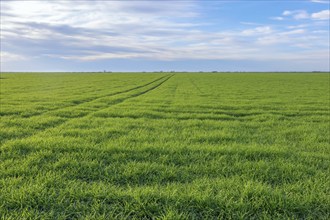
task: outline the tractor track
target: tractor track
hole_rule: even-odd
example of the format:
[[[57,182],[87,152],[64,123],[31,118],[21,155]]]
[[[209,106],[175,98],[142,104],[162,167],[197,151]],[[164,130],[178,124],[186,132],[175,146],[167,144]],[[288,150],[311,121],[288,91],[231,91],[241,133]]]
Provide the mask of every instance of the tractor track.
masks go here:
[[[96,100],[108,97],[110,97],[126,93],[142,88],[168,77],[168,75],[166,75],[152,81],[145,84],[128,89],[121,91],[120,91],[113,93],[109,93],[109,94],[97,97],[88,98],[83,100],[76,104],[64,106],[65,107],[60,107],[52,109],[48,111],[45,111],[27,116],[24,117],[24,116],[21,118],[29,118],[42,115],[47,114],[54,112],[58,111],[56,110],[61,110],[74,107],[78,107],[78,106],[96,101]],[[4,116],[17,116],[17,114],[4,114],[6,115],[1,115]]]
[[[172,75],[167,75],[158,79],[143,85],[132,88],[121,92],[116,94],[122,94],[142,88],[152,84],[153,83],[158,82],[157,84],[143,91],[133,94],[130,95],[126,97],[117,99],[112,102],[111,101],[111,105],[103,108],[99,108],[95,111],[88,112],[88,113],[79,117],[63,118],[65,119],[56,123],[38,130],[35,132],[31,134],[26,135],[19,138],[13,139],[16,140],[21,140],[26,139],[46,131],[52,129],[56,128],[60,126],[73,120],[83,118],[88,116],[98,111],[100,111],[111,107],[115,105],[117,105],[129,99],[135,98],[145,94],[156,89],[166,82],[167,81],[174,76],[174,74]],[[1,143],[2,147],[6,143],[12,139],[8,139]],[[97,99],[104,98],[105,97],[101,97]]]

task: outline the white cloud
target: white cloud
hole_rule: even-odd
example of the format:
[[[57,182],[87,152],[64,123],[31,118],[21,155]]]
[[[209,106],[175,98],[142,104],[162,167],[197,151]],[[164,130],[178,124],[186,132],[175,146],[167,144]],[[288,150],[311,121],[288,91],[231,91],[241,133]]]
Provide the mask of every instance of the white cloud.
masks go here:
[[[301,11],[296,13],[293,15],[293,18],[297,20],[304,19],[308,19],[309,18],[309,14],[305,11]]]
[[[110,59],[133,58],[141,58],[141,54],[133,54],[135,53],[127,54],[121,54],[103,53],[96,53],[94,54],[89,55],[73,56],[60,56],[60,58],[70,60],[89,61],[101,60]]]
[[[280,32],[279,35],[290,35],[301,34],[306,33],[306,30],[302,29],[298,29],[294,30],[285,32]]]
[[[283,16],[287,16],[292,15],[292,13],[294,12],[290,11],[287,10],[282,13]]]
[[[322,10],[322,11],[310,14],[308,13],[304,10],[296,10],[292,11],[285,11],[281,14],[284,16],[290,16],[296,20],[306,19],[321,20],[326,20],[330,19],[330,10]],[[274,17],[277,18],[282,18],[280,17]]]
[[[325,30],[324,30],[314,30],[316,31],[312,31],[312,33],[316,33],[325,34],[329,32]]]
[[[206,24],[196,19],[199,14],[198,8],[195,1],[182,1],[171,4],[161,1],[156,6],[146,1],[99,1],[75,3],[71,1],[11,1],[1,3],[7,7],[1,21],[2,29],[1,36],[5,51],[11,52],[4,55],[6,60],[23,59],[31,54],[68,60],[91,61],[109,59],[127,59],[138,58],[154,60],[199,59],[274,59],[280,57],[295,57],[296,53],[290,53],[284,56],[285,50],[293,45],[301,45],[308,44],[312,48],[316,45],[328,46],[328,42],[321,38],[315,38],[302,26],[293,26],[288,30],[284,27],[245,22],[241,24],[257,26],[250,29],[215,30],[208,29]],[[285,11],[282,16],[290,16],[301,20],[308,13],[304,11]],[[12,52],[20,49],[21,56]],[[278,17],[279,21],[285,17]],[[322,34],[316,34],[326,36],[326,32]]]
[[[256,42],[258,45],[269,46],[273,45],[276,46],[280,45],[285,48],[287,49],[293,46],[300,45],[308,45],[309,48],[329,47],[329,42],[325,39],[327,39],[327,37],[326,33],[321,33],[321,35],[316,35],[312,32],[309,32],[305,29],[294,29],[296,30],[284,31],[277,31],[271,34],[263,36],[258,37]]]
[[[309,26],[308,24],[301,24],[297,25],[290,25],[285,28],[289,29],[298,29],[305,28]]]
[[[284,17],[283,17],[277,16],[279,17],[272,17],[269,19],[281,21],[284,20]]]
[[[283,12],[282,15],[285,16],[292,16],[295,20],[308,19],[310,17],[308,13],[304,10],[297,10],[291,11],[287,10]]]
[[[260,23],[250,22],[239,22],[244,25],[255,26],[260,26],[261,24]]]
[[[160,2],[156,5],[149,2],[104,1],[88,2],[77,4],[71,1],[9,1],[3,3],[2,10],[6,9],[1,21],[2,32],[1,37],[3,42],[7,42],[6,47],[13,41],[19,41],[20,44],[34,44],[33,49],[38,48],[43,54],[51,55],[53,49],[60,50],[59,45],[64,52],[71,50],[78,50],[87,53],[85,60],[102,59],[108,58],[143,57],[144,53],[148,53],[158,51],[163,47],[170,47],[172,43],[182,39],[188,33],[193,33],[196,26],[203,25],[202,23],[187,22],[188,18],[196,17],[198,13],[193,10],[195,3],[189,2],[179,2],[176,4],[169,4],[165,2]],[[103,47],[108,47],[110,51],[103,51],[104,55],[90,55],[89,53],[95,50],[103,50]],[[58,57],[66,58],[70,57],[77,58],[75,54],[67,55]],[[53,54],[59,54],[58,51]]]
[[[197,13],[190,12],[191,8],[195,7],[194,3],[186,2],[181,2],[177,4],[168,4],[165,2],[158,2],[156,7],[148,2],[120,1],[88,1],[78,4],[72,1],[8,1],[1,4],[7,7],[6,13],[12,16],[4,16],[3,23],[10,25],[16,22],[24,22],[26,21],[40,23],[46,23],[49,25],[59,25],[63,24],[75,27],[97,29],[104,28],[102,29],[112,28],[116,25],[137,25],[143,23],[147,23],[150,25],[158,24],[160,26],[166,25],[171,26],[177,24],[174,22],[169,22],[169,17],[173,16],[173,18],[184,18],[197,16]]]
[[[326,20],[330,19],[330,10],[325,10],[315,13],[311,14],[311,18],[317,20]]]
[[[242,32],[243,35],[254,35],[258,34],[256,35],[263,34],[268,34],[272,32],[272,30],[270,26],[262,26],[258,27],[255,27],[257,28],[244,30]]]
[[[10,62],[15,61],[26,60],[27,58],[25,56],[21,55],[8,52],[4,51],[1,51],[0,56],[1,63],[2,62]]]
[[[317,3],[325,4],[329,4],[329,1],[319,0],[310,0],[310,2]]]

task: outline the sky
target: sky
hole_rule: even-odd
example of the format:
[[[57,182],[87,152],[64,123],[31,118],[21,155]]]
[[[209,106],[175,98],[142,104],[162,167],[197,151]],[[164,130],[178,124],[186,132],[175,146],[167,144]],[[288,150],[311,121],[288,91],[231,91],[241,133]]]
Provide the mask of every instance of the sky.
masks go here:
[[[1,0],[1,30],[0,34],[1,44],[1,71],[125,71],[252,71],[330,71],[329,18],[329,0],[253,0],[230,1],[204,0],[195,1],[185,0],[153,0],[148,1],[126,0],[80,1],[76,0],[56,1],[52,0],[26,1]]]

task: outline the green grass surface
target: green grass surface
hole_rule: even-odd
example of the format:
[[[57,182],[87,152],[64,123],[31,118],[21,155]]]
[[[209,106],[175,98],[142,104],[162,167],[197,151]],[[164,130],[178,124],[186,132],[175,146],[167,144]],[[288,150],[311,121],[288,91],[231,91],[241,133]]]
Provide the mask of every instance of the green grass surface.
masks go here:
[[[330,199],[330,152],[329,73],[306,73],[210,74],[69,74],[49,74],[1,74],[0,169],[0,219],[330,219]]]

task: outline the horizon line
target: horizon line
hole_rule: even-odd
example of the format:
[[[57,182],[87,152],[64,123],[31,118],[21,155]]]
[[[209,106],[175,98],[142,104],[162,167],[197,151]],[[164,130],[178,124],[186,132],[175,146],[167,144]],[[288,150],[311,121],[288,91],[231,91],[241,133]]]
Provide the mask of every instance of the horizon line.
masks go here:
[[[216,71],[0,71],[0,75],[2,73],[330,73],[330,71],[316,71],[318,70],[312,71],[218,71],[214,70]]]

